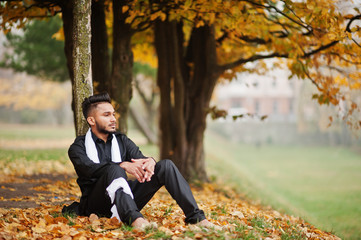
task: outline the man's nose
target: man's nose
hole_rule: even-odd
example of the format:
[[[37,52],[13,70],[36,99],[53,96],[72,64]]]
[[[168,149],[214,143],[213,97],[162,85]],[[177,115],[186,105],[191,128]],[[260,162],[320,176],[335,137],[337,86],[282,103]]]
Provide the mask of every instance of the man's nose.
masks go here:
[[[114,115],[111,116],[111,120],[112,122],[116,121],[116,119]]]

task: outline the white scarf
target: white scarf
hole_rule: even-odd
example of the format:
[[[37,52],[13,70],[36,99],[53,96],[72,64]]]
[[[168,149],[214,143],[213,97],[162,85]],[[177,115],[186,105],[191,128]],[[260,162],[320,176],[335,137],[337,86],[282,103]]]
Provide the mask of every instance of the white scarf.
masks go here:
[[[96,146],[95,145],[93,138],[92,139],[91,129],[89,129],[85,137],[85,143],[86,153],[89,158],[95,163],[100,163]],[[120,151],[119,147],[118,142],[115,135],[113,134],[111,149],[112,161],[113,162],[117,163],[122,162]]]

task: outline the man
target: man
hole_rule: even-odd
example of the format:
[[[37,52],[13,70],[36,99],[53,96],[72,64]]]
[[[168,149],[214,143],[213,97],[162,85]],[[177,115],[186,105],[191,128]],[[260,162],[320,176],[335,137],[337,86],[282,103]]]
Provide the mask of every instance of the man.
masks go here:
[[[78,210],[78,214],[88,216],[93,213],[101,216],[116,217],[124,223],[139,229],[144,229],[148,227],[155,227],[153,223],[148,222],[143,216],[140,211],[159,189],[164,186],[182,209],[186,217],[185,222],[191,224],[196,224],[202,227],[216,227],[206,219],[203,211],[199,209],[188,184],[176,167],[170,160],[164,160],[157,162],[152,157],[145,157],[136,145],[126,136],[116,131],[116,122],[115,113],[109,95],[105,93],[91,96],[85,99],[82,106],[84,116],[90,127],[86,135],[77,137],[69,149],[68,154],[78,176],[77,181],[82,193]],[[134,175],[137,180],[128,180],[127,173]]]

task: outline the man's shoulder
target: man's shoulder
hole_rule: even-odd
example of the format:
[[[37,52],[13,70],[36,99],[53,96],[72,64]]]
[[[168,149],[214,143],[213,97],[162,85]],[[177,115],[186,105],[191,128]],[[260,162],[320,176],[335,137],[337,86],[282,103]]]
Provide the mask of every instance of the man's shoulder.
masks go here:
[[[122,133],[117,131],[118,132],[112,133],[118,138],[129,138],[125,135],[127,134]]]
[[[85,135],[80,135],[82,136],[77,136],[74,141],[71,145],[70,148],[78,145],[83,146],[85,142]]]
[[[74,143],[77,142],[81,141],[85,141],[85,135],[79,135],[81,136],[77,136],[74,141]]]

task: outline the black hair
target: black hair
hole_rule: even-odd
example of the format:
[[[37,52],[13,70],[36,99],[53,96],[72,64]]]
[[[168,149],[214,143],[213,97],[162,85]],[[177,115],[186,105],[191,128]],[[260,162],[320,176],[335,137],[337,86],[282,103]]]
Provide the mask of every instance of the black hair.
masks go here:
[[[99,103],[105,103],[103,102],[111,103],[111,101],[110,97],[108,93],[99,93],[85,98],[82,104],[82,109],[85,119],[87,119],[89,113],[95,108],[96,108]]]

